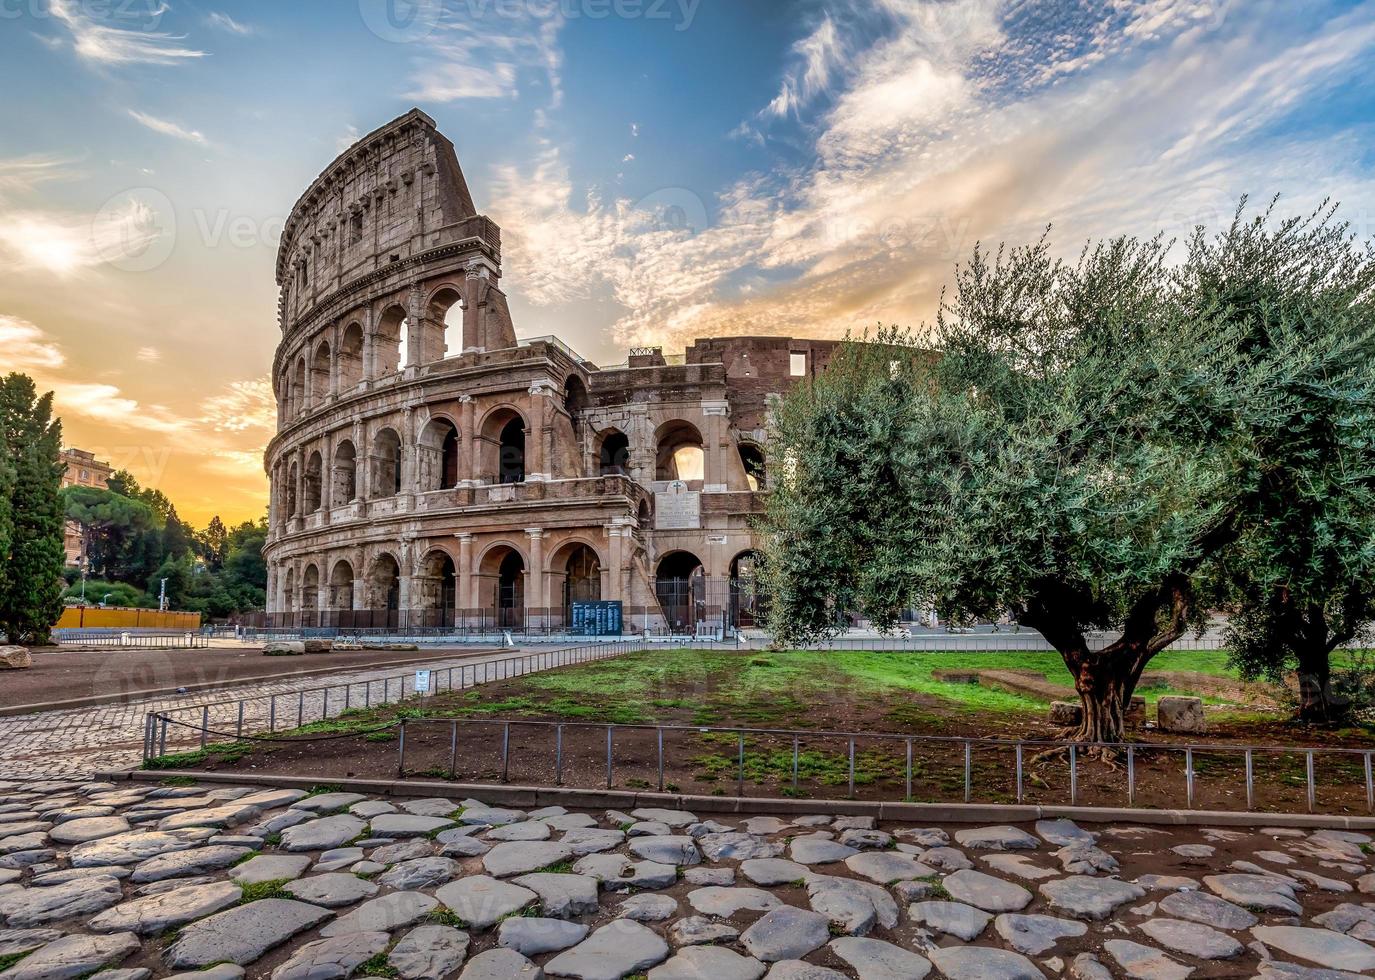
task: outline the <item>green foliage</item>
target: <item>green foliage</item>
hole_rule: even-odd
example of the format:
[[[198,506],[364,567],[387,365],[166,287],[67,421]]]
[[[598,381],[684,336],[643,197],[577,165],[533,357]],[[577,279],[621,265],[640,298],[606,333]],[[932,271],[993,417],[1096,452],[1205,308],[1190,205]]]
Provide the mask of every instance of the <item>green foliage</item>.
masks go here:
[[[258,900],[270,898],[293,899],[293,895],[283,887],[292,879],[284,878],[242,884],[242,892],[239,904],[244,905]],[[253,854],[245,856],[251,858]]]
[[[365,977],[395,978],[399,976],[398,971],[390,965],[387,952],[381,952],[374,955],[359,965],[355,973],[356,976]]]
[[[827,372],[789,392],[774,416],[773,456],[783,461],[763,521],[763,572],[775,634],[785,643],[807,642],[834,632],[850,610],[890,628],[908,608],[933,608],[953,622],[1013,615],[1044,634],[1064,658],[1086,707],[1080,738],[1110,740],[1121,734],[1121,714],[1146,663],[1222,602],[1232,601],[1265,650],[1273,651],[1275,630],[1264,610],[1300,596],[1333,609],[1334,594],[1370,596],[1361,576],[1375,561],[1370,510],[1369,410],[1371,261],[1325,213],[1296,221],[1244,218],[1244,201],[1232,226],[1213,238],[1196,234],[1178,266],[1167,263],[1170,243],[1124,238],[1087,246],[1073,264],[1054,259],[1047,241],[991,254],[979,248],[962,268],[932,331],[939,357],[920,350],[905,332],[882,328],[872,344],[842,344]],[[1091,649],[1087,635],[1103,629],[1121,633],[1102,649]]]
[[[136,586],[122,582],[114,582],[97,579],[87,579],[84,589],[85,600],[88,605],[102,604],[121,607],[153,609],[157,607],[157,600]],[[83,593],[82,585],[79,581],[68,586],[63,593],[63,602],[74,603],[79,602]]]
[[[0,513],[0,632],[16,643],[45,643],[61,612],[62,570],[64,561],[63,514],[59,496],[61,473],[61,422],[52,415],[52,392],[39,396],[31,378],[12,373],[0,381],[0,453],[4,458],[0,486],[7,487],[7,504]]]

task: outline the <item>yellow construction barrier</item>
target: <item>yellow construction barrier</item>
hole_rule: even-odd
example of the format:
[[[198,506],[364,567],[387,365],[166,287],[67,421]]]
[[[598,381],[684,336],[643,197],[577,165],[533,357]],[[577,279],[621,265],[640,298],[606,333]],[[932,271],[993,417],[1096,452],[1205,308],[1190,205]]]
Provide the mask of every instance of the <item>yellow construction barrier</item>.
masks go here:
[[[164,611],[118,607],[83,607],[71,606],[65,608],[55,628],[59,629],[108,628],[129,629],[134,628],[179,630],[198,630],[201,622],[201,614],[197,612]]]

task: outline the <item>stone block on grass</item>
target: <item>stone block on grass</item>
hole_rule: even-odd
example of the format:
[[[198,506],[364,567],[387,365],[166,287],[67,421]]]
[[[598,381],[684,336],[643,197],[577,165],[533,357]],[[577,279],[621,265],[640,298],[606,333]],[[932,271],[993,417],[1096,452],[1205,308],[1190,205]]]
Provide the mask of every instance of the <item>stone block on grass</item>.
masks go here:
[[[1173,696],[1161,696],[1157,703],[1157,723],[1160,730],[1165,732],[1184,733],[1204,732],[1207,727],[1202,700],[1197,697]]]

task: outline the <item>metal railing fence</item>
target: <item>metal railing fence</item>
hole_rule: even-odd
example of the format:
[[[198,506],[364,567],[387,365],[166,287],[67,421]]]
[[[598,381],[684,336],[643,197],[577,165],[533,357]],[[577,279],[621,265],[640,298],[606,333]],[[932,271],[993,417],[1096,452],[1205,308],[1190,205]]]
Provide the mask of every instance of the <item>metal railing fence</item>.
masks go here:
[[[53,638],[56,645],[119,649],[185,649],[208,648],[211,638],[199,630],[166,632],[103,630],[90,631],[80,630],[65,630],[60,634],[54,633]]]

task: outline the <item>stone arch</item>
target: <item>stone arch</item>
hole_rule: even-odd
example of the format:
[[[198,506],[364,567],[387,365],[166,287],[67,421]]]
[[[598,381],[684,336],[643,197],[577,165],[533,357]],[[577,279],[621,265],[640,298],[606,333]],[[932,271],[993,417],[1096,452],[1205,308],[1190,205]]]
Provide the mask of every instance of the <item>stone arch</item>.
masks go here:
[[[630,471],[630,448],[629,437],[619,429],[611,428],[600,434],[597,442],[598,472],[599,476],[628,475]]]
[[[374,354],[375,376],[381,378],[395,374],[404,368],[408,342],[407,334],[409,327],[407,311],[397,303],[386,307],[378,319],[374,337]]]
[[[527,423],[523,415],[512,406],[502,405],[494,408],[485,415],[479,430],[481,472],[499,483],[519,483],[525,480]]]
[[[562,609],[565,624],[571,623],[572,602],[597,601],[603,597],[603,572],[606,566],[598,550],[590,543],[578,537],[566,541],[550,555],[548,569],[551,603],[557,601]]]
[[[313,451],[309,457],[306,465],[304,477],[304,513],[313,513],[321,509],[323,502],[323,483],[322,479],[323,461],[320,451]]]
[[[322,340],[316,347],[311,360],[309,387],[309,403],[312,408],[323,404],[330,391],[331,357],[331,349],[328,340]]]
[[[670,631],[694,632],[697,623],[705,619],[706,596],[705,591],[705,570],[701,561],[694,553],[684,550],[676,550],[665,554],[657,563],[655,575],[655,594]]]
[[[434,547],[421,559],[420,573],[412,583],[413,606],[423,612],[423,625],[445,627],[454,625],[458,598],[458,573],[456,561],[449,551],[441,547]]]
[[[762,620],[767,611],[766,597],[762,591],[758,573],[759,553],[753,549],[746,549],[733,557],[728,570],[729,582],[730,619],[733,625],[749,627]]]
[[[464,303],[462,287],[455,283],[446,281],[433,288],[426,302],[427,318],[433,325],[436,349],[440,357],[451,357],[462,353],[463,348],[462,323]]]
[[[424,426],[417,441],[417,486],[420,491],[451,489],[458,485],[460,436],[458,426],[446,415],[436,414]]]
[[[296,611],[296,574],[294,565],[288,565],[282,580],[282,600],[281,611],[288,613]]]
[[[318,565],[313,562],[306,566],[302,578],[300,602],[300,607],[303,612],[316,612],[319,608],[320,597],[319,593],[320,583],[320,574]]]
[[[337,357],[338,389],[341,393],[350,391],[364,380],[364,332],[361,324],[356,320],[349,323],[344,329],[339,342]]]
[[[303,353],[297,360],[293,373],[292,390],[292,418],[296,417],[304,413],[306,406],[307,383],[306,378],[306,359]]]
[[[373,435],[370,452],[370,478],[371,496],[375,498],[395,496],[401,492],[402,450],[401,440],[395,429],[384,426]]]
[[[498,627],[519,627],[524,625],[525,593],[525,577],[529,567],[527,559],[522,550],[512,543],[503,541],[492,544],[484,551],[477,564],[476,571],[479,604]]]
[[[365,584],[367,607],[372,610],[384,610],[391,614],[400,610],[400,565],[394,555],[386,551],[381,551],[375,556],[368,567]]]
[[[354,602],[354,590],[355,574],[352,564],[346,559],[339,559],[335,563],[330,574],[329,585],[328,608],[335,610],[348,610],[353,608]]]
[[[342,439],[336,447],[333,459],[330,502],[333,507],[343,506],[353,501],[357,496],[357,455],[355,446],[350,439]]]
[[[298,500],[297,496],[298,476],[298,464],[293,460],[290,464],[287,471],[286,504],[287,517],[294,518],[298,513]]]
[[[741,441],[738,447],[739,456],[745,475],[749,490],[754,491],[762,491],[767,489],[767,478],[766,457],[763,447],[756,443],[749,441]]]
[[[638,524],[641,529],[651,529],[653,522],[653,511],[650,502],[648,498],[642,498],[637,509],[637,518]]]
[[[659,426],[655,433],[656,461],[655,480],[703,480],[705,462],[703,437],[695,425],[684,420],[670,420]]]

